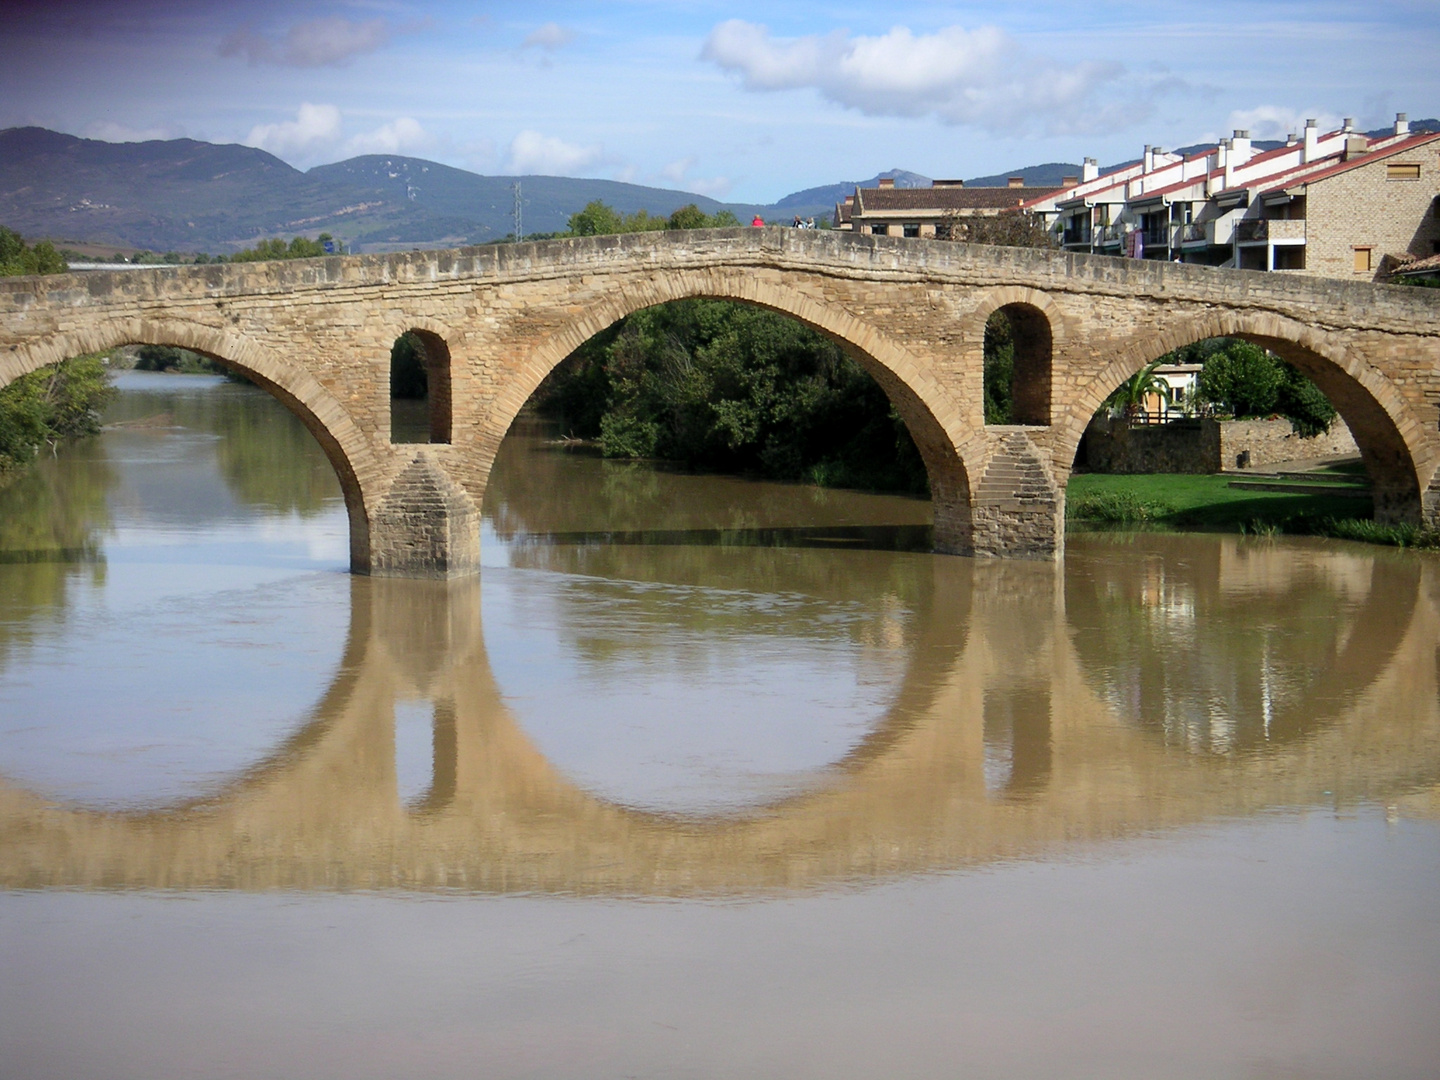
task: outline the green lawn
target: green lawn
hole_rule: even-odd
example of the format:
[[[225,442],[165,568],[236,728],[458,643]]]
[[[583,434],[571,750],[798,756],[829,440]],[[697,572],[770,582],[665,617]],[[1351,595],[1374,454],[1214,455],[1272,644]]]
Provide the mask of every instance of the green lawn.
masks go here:
[[[1100,523],[1148,523],[1165,526],[1236,531],[1242,526],[1276,526],[1285,531],[1316,531],[1312,528],[1284,528],[1331,518],[1371,518],[1374,508],[1369,500],[1339,496],[1267,492],[1229,488],[1233,475],[1150,474],[1124,475],[1085,473],[1071,476],[1067,497],[1067,518]]]

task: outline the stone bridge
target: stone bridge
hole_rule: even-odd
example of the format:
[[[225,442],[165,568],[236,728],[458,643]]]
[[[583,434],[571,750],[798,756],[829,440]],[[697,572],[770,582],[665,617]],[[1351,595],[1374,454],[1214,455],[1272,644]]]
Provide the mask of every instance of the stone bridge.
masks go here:
[[[1292,697],[1277,698],[1260,745],[1193,751],[1155,729],[1157,703],[1141,692],[1173,658],[1155,651],[1118,705],[1102,687],[1115,657],[1083,655],[1090,572],[1051,562],[929,560],[933,578],[907,672],[890,707],[862,741],[799,794],[741,812],[692,817],[623,806],[579,787],[541,754],[497,689],[483,640],[478,579],[449,582],[353,580],[350,636],[335,678],[306,721],[269,757],[189,803],[129,812],[90,809],[46,799],[0,776],[0,888],[428,889],[677,896],[797,889],[1047,856],[1076,847],[1278,809],[1351,807],[1376,800],[1422,816],[1433,812],[1440,773],[1440,719],[1435,642],[1440,639],[1440,565],[1424,559],[1357,559],[1340,551],[1257,544],[1235,537],[1218,540],[1218,592],[1302,596],[1318,581],[1349,600],[1322,672]],[[398,792],[394,730],[398,701],[433,705],[433,765],[429,790],[407,803]],[[992,710],[1013,693],[1046,695],[1050,712],[1043,731],[1004,744],[1010,774],[998,785],[991,776]],[[1242,693],[1256,708],[1264,676],[1257,667],[1219,672],[1217,689]],[[1135,615],[1144,622],[1164,599],[1152,594]]]
[[[70,356],[135,343],[174,345],[208,355],[248,375],[298,414],[323,446],[339,475],[349,511],[353,570],[378,575],[461,575],[478,568],[479,514],[496,451],[519,411],[547,373],[588,338],[638,309],[692,296],[744,300],[794,317],[839,343],[878,380],[909,427],[930,474],[937,551],[1049,557],[1062,550],[1065,489],[1080,439],[1092,414],[1120,383],[1150,360],[1197,339],[1228,334],[1271,348],[1314,380],[1345,418],[1365,458],[1380,520],[1440,525],[1440,296],[1430,291],[1152,262],[816,231],[765,228],[599,237],[447,251],[0,280],[0,384]],[[423,340],[430,379],[430,444],[391,441],[390,347],[407,330]],[[1016,339],[1015,426],[983,423],[982,354],[986,319],[1004,309]]]

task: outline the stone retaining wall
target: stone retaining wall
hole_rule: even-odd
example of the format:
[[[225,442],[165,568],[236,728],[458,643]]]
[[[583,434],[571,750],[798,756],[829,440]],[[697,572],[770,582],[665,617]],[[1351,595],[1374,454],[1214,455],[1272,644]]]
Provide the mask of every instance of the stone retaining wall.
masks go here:
[[[1306,458],[1359,455],[1358,448],[1345,422],[1337,418],[1328,434],[1306,439],[1294,433],[1289,420],[1218,421],[1210,419],[1179,421],[1164,425],[1135,427],[1099,415],[1086,430],[1080,464],[1091,471],[1122,474],[1167,473],[1209,474],[1224,470],[1268,468],[1283,462]]]

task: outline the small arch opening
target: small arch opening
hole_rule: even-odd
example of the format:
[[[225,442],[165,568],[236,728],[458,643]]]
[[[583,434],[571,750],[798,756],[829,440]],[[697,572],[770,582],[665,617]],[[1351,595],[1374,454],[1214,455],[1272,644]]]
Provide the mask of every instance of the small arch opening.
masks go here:
[[[393,344],[390,359],[391,442],[395,444],[432,443],[449,444],[452,436],[451,356],[448,347],[442,338],[432,332],[412,329],[400,335]]]
[[[1039,308],[1025,303],[1010,303],[991,313],[985,325],[983,390],[986,425],[1022,425],[1045,426],[1050,425],[1053,336],[1049,320]]]

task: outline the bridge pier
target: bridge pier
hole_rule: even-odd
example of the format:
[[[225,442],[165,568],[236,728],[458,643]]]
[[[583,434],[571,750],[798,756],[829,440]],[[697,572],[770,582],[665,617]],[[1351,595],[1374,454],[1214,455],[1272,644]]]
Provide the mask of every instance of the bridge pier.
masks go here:
[[[1064,537],[1063,494],[1044,464],[1044,458],[1024,428],[991,428],[998,436],[996,449],[974,491],[971,506],[972,551],[977,556],[1050,559],[1062,554]]]
[[[425,578],[449,578],[479,573],[480,561],[479,537],[480,513],[472,499],[425,450],[420,450],[397,478],[370,520],[370,574],[374,576]]]

